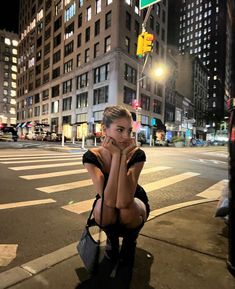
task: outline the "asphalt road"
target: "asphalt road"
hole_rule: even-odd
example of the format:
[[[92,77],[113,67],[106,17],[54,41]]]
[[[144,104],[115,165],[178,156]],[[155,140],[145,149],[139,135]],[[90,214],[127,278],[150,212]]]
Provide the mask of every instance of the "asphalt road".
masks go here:
[[[35,148],[13,149],[0,149],[0,220],[0,272],[4,271],[64,247],[78,240],[86,220],[88,213],[85,201],[90,200],[95,196],[94,188],[89,184],[89,178],[81,163],[82,152],[78,150],[52,151],[39,147]],[[138,182],[147,189],[152,211],[171,205],[203,198],[197,194],[206,192],[215,196],[220,194],[222,185],[226,184],[228,178],[227,147],[183,148],[143,147],[148,159]],[[16,249],[16,256],[11,259],[8,264],[2,262],[1,253],[8,248],[3,251],[4,245],[12,245],[8,255],[12,253],[12,248]],[[72,207],[73,211],[69,211]]]

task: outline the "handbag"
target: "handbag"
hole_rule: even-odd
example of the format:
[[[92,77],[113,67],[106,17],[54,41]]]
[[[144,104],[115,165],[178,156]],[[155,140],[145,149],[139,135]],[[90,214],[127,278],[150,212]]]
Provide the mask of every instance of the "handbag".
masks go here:
[[[97,198],[93,204],[92,209],[88,218],[87,223],[77,246],[77,250],[82,260],[87,271],[91,273],[91,274],[95,274],[97,271],[99,262],[100,250],[100,246],[101,232],[102,230],[100,226],[102,226],[103,204],[103,193],[102,195],[101,210],[101,214],[100,221],[101,219],[101,224],[99,227],[99,231],[98,240],[96,241],[93,237],[90,232],[90,228],[94,226],[98,226],[95,221],[94,218],[91,218],[97,200]]]

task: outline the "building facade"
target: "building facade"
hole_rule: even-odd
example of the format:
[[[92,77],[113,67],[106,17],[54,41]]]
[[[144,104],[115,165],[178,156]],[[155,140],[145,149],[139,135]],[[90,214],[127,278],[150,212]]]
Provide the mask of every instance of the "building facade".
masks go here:
[[[15,33],[9,32],[5,30],[0,30],[0,126],[16,126],[16,106],[17,84],[17,57],[18,37]]]
[[[196,55],[201,61],[208,71],[208,88],[207,101],[208,105],[207,112],[207,123],[214,126],[222,121],[224,117],[225,74],[226,44],[226,1],[217,0],[213,1],[207,0],[178,0],[170,2],[169,15],[171,15],[169,25],[169,32],[174,28],[174,33],[168,33],[169,37],[168,36],[169,43],[178,47],[179,52],[183,55],[187,53],[191,55]]]
[[[138,1],[124,0],[120,1],[116,0],[75,1],[69,0],[34,0],[28,1],[20,0],[20,35],[19,48],[17,108],[17,118],[22,134],[40,128],[46,128],[51,131],[63,132],[67,138],[80,138],[91,133],[99,133],[101,129],[101,121],[104,108],[108,105],[123,104],[132,112],[135,119],[135,109],[132,104],[136,100],[137,78],[137,63],[142,67],[144,61],[136,57],[137,40],[146,11],[139,11]],[[140,105],[139,118],[141,125],[140,129],[148,138],[152,131],[152,120],[156,119],[155,123],[160,123],[164,121],[164,86],[146,75],[140,83]],[[149,58],[146,71],[150,70],[155,61],[165,60],[166,54],[167,24],[167,1],[160,1],[162,3],[154,5],[147,23],[147,31],[155,35],[154,51]],[[26,127],[29,122],[30,127]]]

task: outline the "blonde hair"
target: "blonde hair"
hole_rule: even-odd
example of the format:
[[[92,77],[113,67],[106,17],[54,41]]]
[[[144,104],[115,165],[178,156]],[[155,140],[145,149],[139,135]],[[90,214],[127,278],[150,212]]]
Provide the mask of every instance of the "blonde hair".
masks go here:
[[[110,124],[114,122],[117,119],[123,118],[127,118],[131,120],[132,122],[132,116],[129,110],[124,107],[120,105],[116,105],[114,106],[110,106],[106,107],[104,111],[102,123],[105,127],[109,128]]]

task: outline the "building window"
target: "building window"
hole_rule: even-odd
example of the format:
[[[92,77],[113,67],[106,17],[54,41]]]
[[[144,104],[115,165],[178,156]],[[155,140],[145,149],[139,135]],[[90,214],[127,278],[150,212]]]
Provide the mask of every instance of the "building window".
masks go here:
[[[124,76],[125,80],[126,80],[131,83],[136,84],[137,78],[137,70],[133,68],[127,64],[125,64],[125,69]]]
[[[125,104],[132,105],[133,102],[136,98],[136,92],[128,87],[124,86],[124,97],[123,101]]]
[[[76,89],[80,89],[88,86],[88,73],[83,73],[85,74],[82,74],[78,76],[77,75],[77,80]]]
[[[80,13],[78,17],[78,28],[82,27],[82,13]]]
[[[125,44],[127,52],[130,53],[130,39],[127,37],[125,37]]]
[[[60,16],[54,23],[54,33],[56,31],[61,27],[62,23],[62,16]]]
[[[40,116],[40,106],[36,106],[34,109],[34,116]]]
[[[78,54],[77,57],[77,66],[78,68],[81,64],[81,54]]]
[[[58,100],[51,103],[51,113],[58,113],[59,111],[59,101]]]
[[[95,44],[94,47],[94,58],[96,58],[99,54],[99,42]]]
[[[55,37],[54,38],[54,48],[58,46],[59,44],[60,46],[61,40],[61,34],[59,34]]]
[[[156,113],[161,114],[161,109],[162,105],[161,101],[160,101],[156,99],[154,99],[153,102],[153,112]]]
[[[52,73],[52,78],[54,79],[60,76],[60,67],[58,67],[54,69]]]
[[[56,62],[60,61],[61,57],[61,51],[59,50],[53,54],[53,64],[58,63]]]
[[[110,10],[107,14],[106,12],[105,19],[105,29],[109,29],[107,28],[111,27],[111,12]]]
[[[72,101],[72,97],[68,97],[68,98],[63,99],[63,103],[62,108],[63,111],[70,110],[71,110]]]
[[[109,36],[105,38],[105,41],[104,45],[105,43],[104,50],[105,53],[111,50],[111,37]]]
[[[64,21],[66,22],[70,20],[75,14],[76,10],[76,5],[74,2],[70,7],[66,9],[64,16]]]
[[[73,52],[73,41],[71,41],[71,42],[67,44],[64,48],[64,55],[65,57]]]
[[[97,20],[95,23],[95,30],[94,35],[97,36],[100,32],[100,20]]]
[[[87,27],[85,33],[85,42],[88,42],[90,39],[90,27]]]
[[[126,28],[129,30],[131,30],[131,17],[130,13],[126,12]]]
[[[78,34],[77,39],[77,47],[80,47],[81,46],[82,38],[82,34],[80,34],[82,33]]]
[[[72,23],[68,25],[65,29],[65,39],[67,39],[71,36],[73,35],[74,31],[74,22],[72,22]]]
[[[139,34],[139,28],[140,26],[138,21],[135,21],[135,25],[134,30],[135,28],[135,34],[137,38]]]
[[[58,96],[59,96],[59,84],[53,87],[52,88],[52,93],[51,91],[52,95],[52,98]]]
[[[86,14],[87,12],[86,16],[86,20],[89,21],[91,20],[91,6],[89,6],[86,10]]]
[[[42,115],[44,115],[48,114],[49,110],[49,104],[47,103],[43,105],[42,106]]]
[[[97,15],[100,11],[101,13],[101,0],[96,0],[96,13]]]
[[[64,64],[64,73],[68,73],[68,72],[72,71],[73,67],[73,59],[72,59],[68,61]]]
[[[85,50],[85,57],[84,61],[85,63],[89,62],[90,58],[90,52],[89,48]]]
[[[42,101],[47,100],[49,97],[49,89],[45,89],[47,90],[43,90],[42,95]]]
[[[94,69],[94,84],[104,81],[108,79],[109,69],[109,63],[106,64],[101,66]]]
[[[64,82],[63,83],[63,94],[65,94],[72,91],[72,79],[68,80]]]
[[[141,95],[141,108],[144,110],[148,110],[149,112],[150,108],[150,97],[146,95],[142,94]]]
[[[88,92],[83,92],[85,93],[81,93],[77,95],[76,102],[76,108],[87,107],[88,105]]]
[[[109,87],[107,86],[102,87],[97,89],[94,89],[93,102],[94,106],[95,105],[103,103],[107,103],[108,101],[108,91]]]

